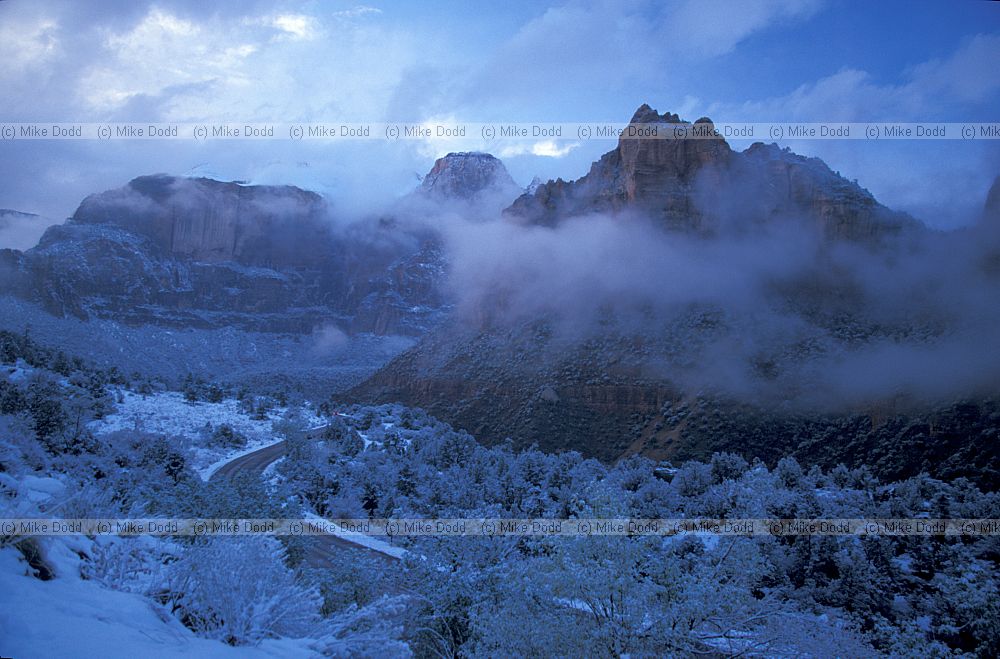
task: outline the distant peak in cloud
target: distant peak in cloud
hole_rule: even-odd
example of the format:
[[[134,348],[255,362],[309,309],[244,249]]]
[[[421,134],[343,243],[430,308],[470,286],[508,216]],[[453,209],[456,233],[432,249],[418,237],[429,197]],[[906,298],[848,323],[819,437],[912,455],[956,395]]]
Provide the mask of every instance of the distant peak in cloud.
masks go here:
[[[437,160],[432,168],[422,181],[420,191],[429,196],[466,199],[490,192],[515,189],[518,187],[511,177],[502,161],[490,154],[481,152],[453,152]]]

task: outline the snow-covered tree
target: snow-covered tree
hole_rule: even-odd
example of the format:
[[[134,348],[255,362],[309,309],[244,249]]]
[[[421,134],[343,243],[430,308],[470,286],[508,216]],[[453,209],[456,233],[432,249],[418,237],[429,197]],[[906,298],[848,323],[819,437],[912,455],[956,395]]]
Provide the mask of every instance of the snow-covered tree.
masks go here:
[[[305,637],[316,631],[322,601],[317,588],[303,584],[285,564],[283,547],[271,537],[218,537],[190,546],[176,563],[171,565],[165,587],[167,602],[186,625],[199,634],[235,645],[254,644],[264,639],[281,636]]]

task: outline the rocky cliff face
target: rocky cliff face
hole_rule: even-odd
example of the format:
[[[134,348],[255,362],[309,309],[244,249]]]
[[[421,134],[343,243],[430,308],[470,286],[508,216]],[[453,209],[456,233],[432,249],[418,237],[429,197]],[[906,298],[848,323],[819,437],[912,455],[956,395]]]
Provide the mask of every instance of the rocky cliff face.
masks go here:
[[[795,218],[818,227],[827,237],[869,242],[917,225],[910,217],[879,205],[868,192],[831,171],[821,160],[799,156],[774,145],[755,144],[743,152],[733,151],[715,131],[711,119],[703,118],[691,124],[670,113],[660,114],[645,104],[637,110],[615,148],[593,164],[587,175],[577,181],[550,181],[519,197],[504,214],[513,222],[553,226],[570,217],[594,213],[617,214],[631,210],[649,218],[667,230],[709,235],[735,230],[752,230],[754,226],[776,219]],[[643,136],[655,129],[661,137],[678,127],[706,136],[696,139],[656,139]]]
[[[357,332],[420,334],[438,319],[443,304],[436,285],[443,275],[438,252],[422,248],[419,238],[394,234],[394,227],[372,226],[348,237],[337,235],[323,199],[319,195],[289,186],[248,186],[205,179],[148,176],[137,178],[124,187],[87,197],[67,223],[49,228],[37,246],[23,253],[9,250],[0,253],[3,290],[38,303],[53,314],[107,317],[133,324],[149,323],[201,327],[236,326],[259,331],[310,332],[316,325],[332,323]]]
[[[146,176],[135,179],[122,188],[88,196],[70,219],[75,224],[102,224],[115,226],[148,239],[159,250],[184,259],[208,263],[235,262],[245,265],[276,268],[313,263],[328,255],[330,241],[325,203],[319,195],[289,186],[248,186],[202,178],[193,179],[164,176]]]

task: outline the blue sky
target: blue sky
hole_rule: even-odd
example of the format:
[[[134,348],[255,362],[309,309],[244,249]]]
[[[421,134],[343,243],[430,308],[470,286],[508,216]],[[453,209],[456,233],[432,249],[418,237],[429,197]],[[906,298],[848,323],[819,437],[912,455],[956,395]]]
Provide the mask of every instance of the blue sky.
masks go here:
[[[469,121],[625,121],[643,101],[691,120],[706,114],[718,121],[998,121],[1000,115],[1000,6],[986,2],[850,2],[838,0],[657,3],[641,0],[554,3],[378,2],[88,2],[7,0],[0,4],[0,121],[362,121],[454,119]],[[226,177],[274,183],[289,182],[322,190],[346,210],[364,210],[410,188],[436,157],[457,146],[437,143],[323,145],[286,143],[189,144],[24,142],[0,144],[0,205],[64,218],[87,193],[119,185],[144,173],[203,171]],[[912,212],[934,226],[957,226],[973,218],[1000,168],[1000,143],[878,143],[813,141],[793,144],[795,151],[824,158],[833,168],[867,186],[883,203]],[[609,144],[585,142],[556,157],[509,152],[504,159],[516,180],[579,177]]]

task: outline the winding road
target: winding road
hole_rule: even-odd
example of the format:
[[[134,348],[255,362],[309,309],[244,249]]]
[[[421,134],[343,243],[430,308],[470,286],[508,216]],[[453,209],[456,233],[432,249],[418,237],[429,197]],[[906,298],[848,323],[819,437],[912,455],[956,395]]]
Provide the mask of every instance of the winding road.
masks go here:
[[[238,472],[245,471],[260,474],[272,463],[285,455],[286,447],[283,441],[236,458],[222,465],[210,476],[210,480],[227,479],[232,477]]]
[[[398,556],[392,555],[352,541],[348,538],[331,534],[306,536],[308,545],[305,556],[306,563],[311,567],[322,568],[331,567],[337,551],[345,549],[363,550],[373,557],[387,564],[395,564],[400,560]],[[283,441],[236,458],[222,465],[210,476],[210,480],[218,480],[230,478],[239,472],[250,472],[260,475],[271,464],[285,455],[286,447]],[[305,435],[307,439],[316,439],[322,436],[326,426],[306,430]]]

